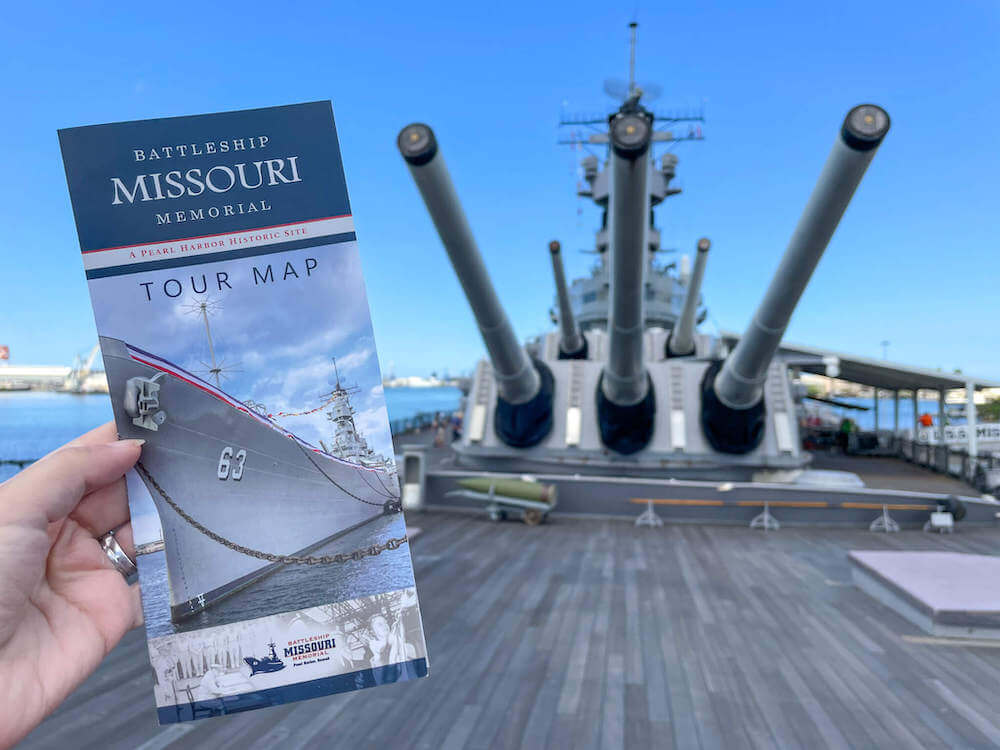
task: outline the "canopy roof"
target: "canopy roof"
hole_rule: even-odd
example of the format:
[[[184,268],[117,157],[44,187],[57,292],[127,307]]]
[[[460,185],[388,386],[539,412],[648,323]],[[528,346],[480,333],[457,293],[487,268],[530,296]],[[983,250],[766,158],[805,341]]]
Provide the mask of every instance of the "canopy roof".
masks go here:
[[[840,373],[835,377],[843,380],[887,390],[911,390],[920,389],[943,390],[965,388],[970,381],[975,389],[988,388],[1000,388],[1000,380],[981,378],[959,373],[952,373],[894,363],[889,361],[857,356],[831,350],[783,342],[778,354],[792,366],[798,367],[801,371],[821,375],[827,375],[827,363],[834,357]],[[739,339],[739,335],[731,332],[723,332],[723,339],[731,349]]]

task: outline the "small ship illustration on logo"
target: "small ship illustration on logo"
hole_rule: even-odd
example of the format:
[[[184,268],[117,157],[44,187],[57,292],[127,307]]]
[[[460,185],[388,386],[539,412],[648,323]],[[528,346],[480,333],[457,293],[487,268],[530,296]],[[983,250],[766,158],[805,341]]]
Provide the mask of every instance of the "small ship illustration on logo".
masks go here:
[[[244,661],[251,669],[251,677],[258,673],[267,673],[279,671],[285,667],[284,663],[276,654],[274,641],[268,644],[270,648],[270,656],[266,656],[260,659],[253,657],[245,657]]]

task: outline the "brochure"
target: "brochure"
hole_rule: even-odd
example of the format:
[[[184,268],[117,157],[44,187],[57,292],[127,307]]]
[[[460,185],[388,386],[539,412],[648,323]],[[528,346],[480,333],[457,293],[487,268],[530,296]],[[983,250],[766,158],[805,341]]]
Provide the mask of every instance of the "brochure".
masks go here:
[[[218,715],[426,676],[427,660],[379,367],[331,103],[319,102],[262,109],[62,129],[59,138],[119,436],[146,439],[139,464],[127,479],[156,705],[161,724]]]

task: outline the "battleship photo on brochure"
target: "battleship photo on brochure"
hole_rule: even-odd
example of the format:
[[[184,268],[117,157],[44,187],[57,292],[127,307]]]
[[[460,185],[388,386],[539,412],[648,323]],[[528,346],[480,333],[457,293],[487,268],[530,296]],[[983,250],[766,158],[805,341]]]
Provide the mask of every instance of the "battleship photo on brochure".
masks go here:
[[[194,280],[226,277],[233,288],[210,295],[186,274],[192,292],[186,296],[150,293],[149,289],[171,289],[180,274],[171,269],[92,280],[98,314],[116,323],[101,327],[120,336],[100,338],[116,418],[122,436],[147,440],[132,495],[133,505],[145,504],[160,520],[169,589],[170,618],[181,632],[186,619],[248,586],[266,586],[270,574],[285,566],[308,566],[325,578],[336,577],[336,568],[360,553],[335,544],[339,538],[400,511],[398,486],[388,434],[376,428],[385,411],[368,317],[347,314],[367,301],[348,291],[361,278],[352,242],[272,254],[264,264],[258,258],[200,265]],[[304,598],[299,587],[267,597],[267,611],[241,611],[238,620],[325,603]],[[296,267],[311,269],[299,278],[275,279],[261,268]],[[143,316],[118,315],[115,308],[131,301],[150,310]],[[378,546],[390,551],[401,545],[406,533],[400,518],[395,535]],[[297,326],[277,312],[294,307],[302,318]],[[303,308],[303,298],[318,300],[327,310]],[[347,386],[340,374],[356,376],[359,385]],[[145,546],[158,540],[155,530],[152,538],[136,535]],[[239,294],[240,279],[248,286],[247,299]],[[308,284],[317,294],[302,294]]]

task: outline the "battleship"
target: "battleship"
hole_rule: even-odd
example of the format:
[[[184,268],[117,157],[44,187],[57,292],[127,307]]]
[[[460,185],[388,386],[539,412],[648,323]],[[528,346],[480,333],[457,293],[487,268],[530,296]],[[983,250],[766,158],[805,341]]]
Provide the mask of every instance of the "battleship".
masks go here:
[[[479,478],[549,482],[559,496],[561,512],[623,514],[630,503],[646,504],[649,520],[655,522],[654,504],[667,504],[678,520],[738,520],[776,529],[769,505],[783,505],[785,516],[811,522],[871,523],[874,510],[885,523],[891,509],[908,522],[923,523],[932,511],[950,512],[969,521],[993,522],[997,507],[991,500],[930,492],[872,489],[850,471],[813,469],[798,428],[804,391],[793,378],[801,370],[837,375],[839,358],[791,349],[781,341],[789,321],[854,194],[891,126],[887,111],[868,102],[851,108],[836,129],[833,146],[769,285],[742,336],[710,336],[697,330],[706,313],[700,293],[712,244],[707,236],[697,240],[693,268],[659,265],[660,232],[656,225],[656,210],[681,190],[672,186],[679,159],[670,151],[655,159],[656,146],[701,138],[702,115],[660,115],[645,106],[643,89],[634,82],[634,25],[631,69],[621,105],[606,117],[567,119],[560,124],[590,127],[587,143],[605,149],[604,161],[590,154],[581,163],[585,182],[577,191],[603,211],[595,245],[598,262],[590,276],[567,285],[558,240],[549,244],[558,313],[552,315],[557,329],[521,345],[491,281],[432,127],[416,122],[401,129],[396,143],[445,249],[480,330],[488,355],[476,365],[467,400],[462,434],[447,456],[429,457],[418,445],[404,451],[404,497],[409,507],[466,505],[471,499],[486,502],[496,517],[497,492],[470,492],[461,482]],[[686,137],[667,130],[684,124],[690,128]]]
[[[102,337],[100,341],[120,437],[146,439],[139,473],[157,509],[162,527],[170,594],[171,617],[176,623],[245,587],[283,565],[318,562],[309,553],[385,514],[400,512],[396,474],[389,464],[369,465],[350,460],[359,454],[348,450],[346,458],[307,443],[264,414],[176,364],[117,339]],[[355,434],[345,391],[340,406],[340,424]],[[344,451],[348,445],[342,440],[334,444]]]
[[[610,119],[610,163],[593,181],[602,185],[609,212],[609,317],[605,329],[579,330],[571,310],[560,304],[561,328],[545,337],[535,357],[518,344],[482,265],[469,262],[477,248],[461,216],[431,129],[416,124],[403,130],[400,145],[463,284],[491,356],[477,366],[470,392],[468,423],[456,451],[462,464],[472,467],[518,467],[544,471],[556,466],[574,472],[746,480],[757,470],[800,469],[808,462],[796,439],[793,400],[784,364],[773,361],[781,334],[848,201],[887,130],[889,117],[876,107],[864,105],[850,112],[791,246],[746,335],[724,361],[713,357],[712,342],[692,334],[697,304],[686,304],[681,318],[670,328],[647,325],[644,277],[652,256],[647,239],[653,204],[666,193],[666,178],[650,186],[650,158],[654,119],[635,96]],[[701,241],[687,298],[697,300],[699,276],[710,248],[707,239]],[[558,245],[551,252],[558,263]]]
[[[244,662],[250,667],[251,671],[250,676],[252,677],[258,673],[268,673],[282,670],[285,666],[284,662],[277,656],[275,643],[273,641],[268,643],[270,650],[270,654],[259,659],[254,657],[245,657]]]

